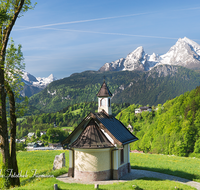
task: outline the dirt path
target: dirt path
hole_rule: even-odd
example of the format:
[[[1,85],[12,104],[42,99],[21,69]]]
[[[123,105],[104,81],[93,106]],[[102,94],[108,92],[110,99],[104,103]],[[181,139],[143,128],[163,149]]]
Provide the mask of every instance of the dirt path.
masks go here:
[[[66,183],[74,183],[91,184],[110,184],[119,182],[123,182],[140,178],[148,177],[149,178],[156,178],[166,180],[170,180],[178,182],[194,187],[198,190],[200,190],[200,184],[199,182],[191,181],[187,179],[182,178],[166,174],[150,171],[145,170],[141,170],[131,169],[131,172],[128,174],[124,176],[119,180],[111,180],[99,181],[95,181],[89,182],[83,181],[69,177],[68,178],[68,174],[65,174],[55,178]]]

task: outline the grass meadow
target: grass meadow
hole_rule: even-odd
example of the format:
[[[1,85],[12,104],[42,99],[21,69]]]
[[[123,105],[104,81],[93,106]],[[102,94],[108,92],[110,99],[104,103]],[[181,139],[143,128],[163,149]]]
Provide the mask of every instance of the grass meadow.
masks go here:
[[[59,189],[79,189],[83,190],[94,189],[94,185],[78,184],[73,183],[69,184],[62,182],[56,179],[56,177],[67,172],[68,170],[68,150],[51,151],[47,151],[32,151],[18,152],[17,155],[19,169],[21,177],[20,179],[21,183],[21,187],[13,189],[53,189],[54,184],[58,184]],[[196,158],[189,158],[173,156],[160,155],[146,154],[134,153],[130,153],[130,160],[132,169],[141,169],[155,171],[169,174],[174,175],[196,181],[200,182],[200,159]],[[149,190],[180,189],[189,190],[196,189],[189,186],[176,182],[165,180],[156,179],[150,178],[144,178],[136,180],[121,183],[106,185],[100,185],[99,189],[108,189],[106,190],[115,189],[135,189],[140,190],[145,189]],[[55,156],[65,151],[66,163],[66,167],[59,170],[52,171],[53,163]],[[2,187],[2,181],[0,178],[0,187]],[[38,177],[33,177],[35,173]],[[42,175],[46,176],[45,179]],[[0,163],[2,163],[1,159]]]
[[[181,157],[169,155],[148,154],[131,153],[130,156],[131,169],[138,169],[154,171],[162,173],[164,173],[180,177],[195,181],[200,182],[200,160],[199,158],[191,157]]]
[[[66,130],[73,130],[75,128],[71,127],[61,127],[61,129]]]

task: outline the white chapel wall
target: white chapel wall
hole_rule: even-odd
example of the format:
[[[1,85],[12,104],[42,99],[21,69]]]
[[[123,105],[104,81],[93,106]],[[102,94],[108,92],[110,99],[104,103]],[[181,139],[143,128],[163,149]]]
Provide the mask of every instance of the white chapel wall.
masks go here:
[[[75,162],[75,170],[87,172],[92,172],[103,171],[111,169],[111,152],[112,148],[108,148],[106,149],[73,149],[75,150],[75,154],[74,158]]]

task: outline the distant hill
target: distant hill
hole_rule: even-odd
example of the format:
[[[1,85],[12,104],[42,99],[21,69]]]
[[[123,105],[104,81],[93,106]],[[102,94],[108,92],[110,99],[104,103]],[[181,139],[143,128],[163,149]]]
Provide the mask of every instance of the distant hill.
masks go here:
[[[29,98],[30,99],[29,104],[44,112],[55,112],[60,110],[66,107],[77,103],[86,102],[97,101],[96,95],[100,88],[105,74],[105,79],[108,86],[113,95],[112,102],[115,103],[125,103],[138,104],[147,105],[145,104],[154,105],[161,104],[168,100],[193,89],[200,84],[200,74],[192,70],[183,67],[177,66],[165,65],[161,65],[156,67],[149,71],[144,72],[138,71],[118,71],[110,72],[86,71],[81,73],[77,73],[63,79],[54,81],[48,85],[45,89]]]

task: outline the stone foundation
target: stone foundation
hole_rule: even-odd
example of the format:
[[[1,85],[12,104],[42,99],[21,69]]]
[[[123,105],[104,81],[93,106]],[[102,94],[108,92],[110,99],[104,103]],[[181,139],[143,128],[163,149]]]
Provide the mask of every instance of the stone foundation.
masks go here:
[[[126,174],[131,172],[131,168],[130,163],[127,163],[117,169],[119,170],[110,170],[95,172],[90,172],[74,170],[74,168],[69,168],[68,172],[68,176],[70,177],[74,177],[75,179],[79,179],[85,181],[100,181],[113,179],[115,180],[119,180],[122,176],[126,175]]]
[[[102,171],[96,172],[91,172],[81,171],[75,170],[74,173],[74,177],[75,179],[79,179],[85,181],[98,181],[107,180],[111,179],[111,170]]]
[[[118,170],[113,170],[113,178],[114,180],[118,180],[123,176],[128,173],[130,173],[131,170],[130,163],[128,163],[118,168]]]

